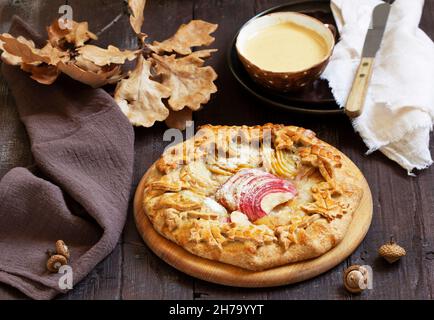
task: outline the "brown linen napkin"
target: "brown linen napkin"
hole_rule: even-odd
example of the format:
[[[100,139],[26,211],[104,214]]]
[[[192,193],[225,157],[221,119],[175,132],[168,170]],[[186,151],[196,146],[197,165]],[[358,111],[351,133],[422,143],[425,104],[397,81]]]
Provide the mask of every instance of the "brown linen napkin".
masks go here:
[[[74,284],[78,282],[115,248],[125,223],[132,178],[134,147],[134,136],[133,129],[112,98],[103,89],[94,89],[69,79],[61,79],[51,86],[39,85],[17,67],[3,65],[2,71],[14,96],[20,117],[25,125],[31,141],[31,146],[35,164],[34,168],[16,168],[7,173],[0,182],[0,281],[17,288],[30,297],[37,299],[51,299],[61,292],[57,282],[62,275],[49,273],[46,269],[46,249],[53,249],[55,241],[61,239],[69,246],[71,254],[70,264],[72,268]],[[9,33],[32,38],[41,44],[41,39],[30,31],[30,27],[15,17]]]

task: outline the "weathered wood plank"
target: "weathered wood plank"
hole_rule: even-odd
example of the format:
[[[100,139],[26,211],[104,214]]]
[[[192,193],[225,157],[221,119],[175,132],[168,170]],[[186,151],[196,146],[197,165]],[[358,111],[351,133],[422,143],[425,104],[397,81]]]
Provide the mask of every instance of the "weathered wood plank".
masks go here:
[[[415,208],[412,214],[421,216],[420,222],[421,224],[421,249],[420,251],[422,263],[425,269],[424,273],[427,279],[426,280],[429,288],[430,299],[434,299],[434,220],[433,216],[434,212],[434,194],[433,192],[434,170],[430,169],[420,174],[417,180],[415,178],[412,182],[413,186],[412,191],[416,196]],[[431,139],[431,149],[433,154],[434,146],[434,141]]]
[[[75,300],[79,299],[86,300],[102,300],[121,299],[122,273],[122,268],[123,252],[121,243],[119,243],[108,257],[101,262],[79,283],[70,291],[64,295],[59,296],[59,299],[66,300]]]
[[[404,170],[378,152],[367,157],[360,155],[361,150],[367,150],[363,143],[355,143],[348,135],[343,135],[344,144],[343,151],[355,158],[367,178],[372,190],[374,201],[374,215],[371,227],[365,240],[355,253],[350,258],[347,264],[367,264],[372,266],[374,274],[374,290],[367,290],[363,295],[351,297],[357,299],[427,299],[432,298],[433,264],[427,257],[434,247],[434,235],[432,231],[433,223],[434,202],[432,194],[433,168],[417,173],[417,177],[408,177]],[[407,251],[407,256],[396,264],[390,265],[377,255],[377,250],[382,244],[388,241],[391,234]],[[430,37],[434,38],[433,8],[434,0],[425,1],[425,5],[421,22],[421,27]],[[433,140],[430,145],[431,154],[433,152]]]
[[[122,248],[119,244],[115,250],[88,275],[81,283],[77,285],[76,289],[61,298],[68,299],[99,299],[120,298],[121,288],[121,276]],[[31,1],[10,2],[1,12],[2,15],[6,15],[17,14],[23,18],[38,31],[43,34],[47,25],[49,25],[58,15],[58,9],[60,5],[66,3],[66,1]],[[113,2],[107,5],[106,1],[99,1],[87,2],[71,0],[67,3],[73,8],[74,19],[81,21],[87,20],[96,32],[108,23],[123,10],[123,6],[122,2]],[[101,35],[99,42],[103,45],[107,45],[103,42],[109,42],[124,47],[129,46],[133,35],[127,36],[125,30],[128,30],[129,23],[126,15],[118,23],[117,28],[113,27],[112,29]],[[18,157],[19,161],[14,159],[8,162],[2,161],[1,169],[7,170],[15,166],[22,165],[28,165],[28,163],[20,163],[20,161],[28,161],[27,158],[31,157],[28,141],[24,137],[19,140],[24,142],[22,146],[29,156],[20,155],[24,152],[12,152]],[[26,134],[16,116],[11,122],[10,119],[13,114],[10,108],[2,108],[0,112],[10,112],[9,117],[0,117],[1,121],[10,121],[9,126],[2,126],[2,128],[7,128],[8,132],[16,133],[22,136]],[[1,143],[2,153],[6,154],[11,147],[14,140],[10,137],[7,143]],[[18,126],[21,130],[13,130],[12,125]],[[5,24],[0,27],[6,30],[9,25]],[[2,137],[9,138],[6,134],[0,136]],[[10,19],[5,19],[1,21],[10,21]]]
[[[193,279],[167,265],[147,248],[140,237],[134,223],[131,204],[123,236],[124,246],[123,282],[122,299],[189,299],[193,297]],[[145,21],[142,30],[149,35],[149,41],[162,40],[173,34],[182,23],[186,23],[192,19],[193,13],[193,1],[148,1],[145,11]],[[167,128],[164,123],[159,123],[151,128],[135,128],[135,160],[133,182],[133,191],[143,175],[152,163],[160,156],[168,142],[163,142],[163,134]],[[130,198],[132,204],[133,193]]]
[[[0,73],[0,179],[11,169],[18,166],[28,166],[32,164],[32,159],[28,137],[24,127],[19,120],[15,104],[5,82]],[[0,0],[0,32],[7,32],[9,29],[12,15],[18,15],[34,27],[36,31],[43,33],[46,25],[55,17],[58,6],[64,1],[56,0],[51,1],[35,0],[12,1]],[[0,284],[0,299],[22,299],[27,298],[17,290],[4,284]]]
[[[136,46],[136,38],[130,30],[128,16],[124,14],[125,4],[121,1],[108,1],[100,0],[94,1],[72,0],[68,0],[68,4],[73,8],[73,19],[77,21],[89,21],[89,30],[98,33],[120,15],[121,17],[117,22],[100,34],[96,43],[101,46],[105,47],[112,44],[121,48],[132,48]],[[120,299],[122,290],[122,271],[123,255],[122,238],[115,250],[69,293],[61,298],[70,299]]]
[[[97,44],[102,47],[106,47],[111,44],[123,49],[136,48],[137,43],[136,38],[133,34],[129,25],[129,19],[125,9],[126,5],[124,1],[113,1],[95,0],[91,1],[83,0],[68,0],[68,5],[72,6],[74,20],[79,21],[87,21],[89,24],[89,29],[98,35]],[[116,22],[100,34],[103,28],[114,21]]]
[[[433,168],[423,171],[415,178],[408,177],[404,171],[378,152],[367,157],[363,154],[366,148],[345,117],[310,117],[286,113],[269,108],[248,95],[235,81],[227,68],[226,59],[227,49],[238,27],[255,13],[288,1],[266,0],[244,1],[159,1],[149,0],[146,8],[144,31],[148,33],[150,39],[163,39],[174,32],[179,24],[187,22],[193,17],[220,24],[214,46],[220,50],[209,61],[219,74],[218,85],[219,91],[205,108],[193,116],[197,124],[259,124],[267,122],[275,122],[300,125],[316,131],[319,137],[341,149],[361,168],[371,186],[374,200],[374,216],[372,225],[364,242],[344,263],[317,278],[295,285],[263,289],[240,289],[221,286],[194,279],[168,266],[145,246],[135,229],[131,208],[122,240],[111,255],[97,266],[74,290],[60,298],[67,299],[219,299],[223,298],[230,299],[348,299],[433,298],[434,268],[434,201],[433,188],[434,172]],[[0,78],[0,177],[13,167],[30,165],[32,161],[27,136],[18,118],[15,106],[4,82]],[[23,0],[19,1],[0,0],[0,32],[8,31],[11,14],[18,14],[40,31],[57,16],[57,7],[66,1]],[[137,186],[138,181],[152,162],[158,158],[167,143],[161,140],[166,128],[164,124],[158,124],[152,128],[136,128],[136,150],[133,187]],[[89,20],[91,30],[97,32],[117,16],[123,5],[121,1],[103,1],[68,0],[74,11],[75,20]],[[356,264],[370,264],[374,270],[374,289],[357,296],[348,294],[342,287],[342,272],[347,265]],[[128,25],[128,20],[125,15],[113,26],[101,35],[99,43],[105,45],[112,43],[125,48],[135,47],[135,39],[131,35]],[[377,248],[392,235],[407,249],[408,255],[397,264],[389,265],[377,256]],[[434,0],[426,0],[421,26],[430,37],[434,38]],[[0,283],[0,299],[12,299],[25,298],[20,292]],[[431,140],[431,150],[434,150],[434,142]]]
[[[257,123],[259,116],[265,113],[264,109],[256,108],[256,101],[246,93],[239,95],[241,88],[233,77],[227,65],[226,54],[237,29],[254,14],[254,3],[251,1],[195,1],[194,14],[195,18],[200,19],[219,24],[218,30],[214,33],[216,40],[210,47],[219,49],[207,62],[214,67],[218,75],[216,83],[218,88],[218,92],[212,96],[211,101],[200,111],[194,114],[196,126],[208,123],[215,124],[252,124]]]
[[[373,268],[374,276],[374,289],[366,292],[360,296],[353,296],[358,299],[376,299],[429,298],[429,287],[427,275],[423,267],[424,263],[421,252],[422,247],[421,234],[421,217],[417,211],[417,201],[418,195],[412,192],[412,180],[417,178],[408,177],[405,172],[378,153],[369,157],[362,165],[362,170],[366,175],[374,197],[374,215],[371,228],[366,239],[349,260],[349,264],[367,264]],[[407,250],[407,256],[398,263],[390,265],[377,255],[377,250],[382,244],[388,241],[391,235]]]
[[[4,79],[0,76],[0,178],[15,166],[27,166],[32,163],[32,159],[28,137],[23,125],[19,120],[15,104]]]
[[[127,243],[123,246],[124,253],[123,276],[122,299],[134,299],[183,300],[192,299],[193,295],[193,279],[171,267],[156,256],[146,246]]]
[[[415,207],[413,213],[416,216],[420,216],[419,222],[421,225],[420,229],[421,237],[421,248],[418,250],[422,256],[420,260],[425,270],[424,271],[429,292],[429,298],[434,299],[434,211],[434,195],[433,191],[434,187],[434,169],[432,168],[419,173],[417,178],[412,180],[413,187],[412,191],[416,196]],[[434,39],[434,0],[426,0],[421,20],[420,26],[427,34],[432,39]],[[431,154],[434,155],[434,142],[433,137],[431,134],[430,146]]]
[[[202,18],[209,21],[219,23],[219,28],[216,34],[216,41],[215,46],[220,50],[210,62],[216,69],[219,75],[219,91],[210,103],[200,112],[195,115],[195,121],[201,124],[208,123],[218,124],[222,123],[231,124],[262,124],[268,122],[303,125],[317,131],[322,122],[320,118],[308,121],[304,116],[290,114],[270,108],[253,98],[238,85],[226,65],[226,54],[232,39],[241,25],[256,13],[278,4],[272,1],[258,2],[245,1],[241,4],[237,1],[197,1],[195,8],[195,17]],[[276,288],[260,289],[237,289],[211,284],[201,281],[196,281],[195,298],[222,299],[236,298],[245,299],[285,299],[339,297],[340,288],[335,290],[330,284],[336,282],[339,275],[328,273],[326,275],[301,284]],[[336,129],[332,130],[320,130],[325,134],[319,135],[335,145]],[[318,291],[319,287],[328,289]],[[329,291],[328,295],[323,293]]]
[[[227,52],[236,31],[248,18],[254,14],[254,3],[250,1],[195,1],[194,12],[194,18],[201,19],[220,25],[214,35],[216,40],[211,47],[219,49],[208,62],[214,67],[218,75],[218,79],[216,83],[219,91],[213,96],[211,101],[201,111],[194,114],[195,126],[209,123],[214,124],[253,124],[257,122],[258,115],[262,112],[255,108],[255,100],[246,94],[242,95],[239,94],[241,89],[234,79],[227,66],[226,57]],[[266,295],[260,290],[236,289],[234,290],[227,287],[217,285],[198,280],[195,280],[194,299],[217,299],[221,298],[246,299],[266,299]]]
[[[13,99],[8,90],[7,85],[0,74],[0,101],[1,105],[0,112],[0,177],[12,168],[18,166],[26,166],[31,164],[31,155],[28,138],[24,128],[19,119]],[[57,12],[59,5],[63,3],[63,0],[56,0],[48,2],[39,0],[35,1],[10,1],[2,0],[0,3],[0,32],[8,32],[10,25],[12,16],[16,15],[22,18],[32,26],[34,27],[37,32],[44,33],[46,25],[57,16]]]
[[[42,0],[22,0],[18,1],[4,0],[0,0],[0,32],[8,32],[10,25],[12,16],[17,15],[35,28],[34,30],[42,34],[45,34],[45,27],[51,23],[58,15],[58,8],[67,1],[63,0],[52,0],[48,1]]]
[[[30,151],[30,147],[27,135],[24,127],[19,120],[15,104],[5,81],[0,73],[0,180],[11,168],[18,166],[29,166],[32,162],[32,157]],[[0,283],[0,299],[22,299],[26,297],[16,289]]]
[[[419,195],[419,206],[416,210],[424,215],[422,223],[424,236],[422,245],[425,262],[424,263],[427,270],[429,288],[430,292],[430,298],[434,299],[434,216],[434,196],[433,191],[434,171],[432,168],[420,174],[418,182],[414,181],[416,184],[415,192]],[[434,39],[434,0],[426,0],[420,26],[428,35],[432,39]],[[432,155],[434,148],[434,142],[431,134],[430,149]]]

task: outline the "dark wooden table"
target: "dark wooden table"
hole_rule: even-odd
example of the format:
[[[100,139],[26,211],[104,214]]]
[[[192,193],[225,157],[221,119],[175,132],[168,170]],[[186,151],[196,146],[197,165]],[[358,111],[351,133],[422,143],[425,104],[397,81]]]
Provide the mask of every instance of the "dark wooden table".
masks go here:
[[[434,167],[421,172],[415,177],[409,177],[404,170],[378,152],[368,156],[363,155],[367,149],[345,116],[319,117],[297,115],[275,111],[249,96],[236,82],[228,70],[225,57],[228,46],[237,29],[250,17],[263,10],[286,1],[270,0],[201,0],[163,1],[149,0],[146,8],[144,29],[151,39],[163,39],[175,31],[179,25],[195,18],[202,19],[219,24],[214,47],[220,50],[210,61],[219,75],[217,83],[219,91],[205,108],[194,115],[195,124],[259,124],[267,122],[275,122],[303,126],[316,131],[319,137],[341,149],[361,168],[371,186],[374,202],[374,216],[370,230],[362,244],[347,260],[328,272],[313,279],[293,285],[263,289],[239,289],[212,284],[187,276],[164,263],[146,247],[136,231],[130,207],[128,220],[121,239],[113,252],[103,261],[78,285],[60,299],[302,299],[434,299]],[[56,17],[59,6],[65,2],[74,8],[74,19],[89,21],[91,30],[98,31],[113,20],[122,10],[122,0],[0,0],[0,32],[7,32],[12,14],[18,14],[41,32]],[[0,78],[0,178],[13,167],[30,165],[32,161],[28,140],[24,127],[19,121],[13,99],[4,81]],[[157,159],[166,144],[161,138],[166,126],[158,123],[152,128],[136,128],[134,188],[150,164]],[[372,266],[374,271],[374,288],[358,296],[347,293],[342,286],[342,274],[344,269],[351,264],[367,264]],[[125,15],[112,27],[101,35],[100,42],[104,45],[112,43],[122,48],[131,48],[135,46],[135,40],[130,31]],[[377,248],[392,236],[407,249],[407,256],[397,264],[389,265],[377,256]],[[421,27],[434,39],[434,0],[426,0]],[[14,289],[0,283],[0,299],[18,299],[26,297]],[[434,143],[431,139],[430,150],[434,151]]]

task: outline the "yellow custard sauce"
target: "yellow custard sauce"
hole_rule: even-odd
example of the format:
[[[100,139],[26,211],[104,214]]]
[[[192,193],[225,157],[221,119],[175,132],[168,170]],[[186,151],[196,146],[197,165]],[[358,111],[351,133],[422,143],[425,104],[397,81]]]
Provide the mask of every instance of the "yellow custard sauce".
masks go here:
[[[244,56],[257,66],[264,70],[276,72],[291,72],[300,71],[310,67],[322,61],[326,56],[328,51],[326,43],[322,37],[314,31],[299,25],[289,22],[285,22],[266,27],[258,31],[247,40],[244,50]]]

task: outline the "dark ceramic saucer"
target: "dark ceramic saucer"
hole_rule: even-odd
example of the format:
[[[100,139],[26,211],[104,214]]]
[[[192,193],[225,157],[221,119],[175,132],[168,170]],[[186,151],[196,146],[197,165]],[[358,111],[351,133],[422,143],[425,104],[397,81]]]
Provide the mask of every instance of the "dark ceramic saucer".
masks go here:
[[[280,93],[263,87],[255,83],[247,73],[238,57],[235,46],[236,39],[238,35],[238,32],[229,48],[228,57],[228,63],[231,71],[239,83],[250,93],[266,103],[282,109],[301,113],[320,114],[340,114],[344,112],[336,103],[326,80],[318,79],[310,85],[297,92],[287,93]],[[300,12],[312,16],[325,23],[334,25],[334,21],[329,1],[313,0],[305,0],[303,1],[295,1],[269,9],[260,13],[251,19],[254,19],[272,12],[291,11]]]

